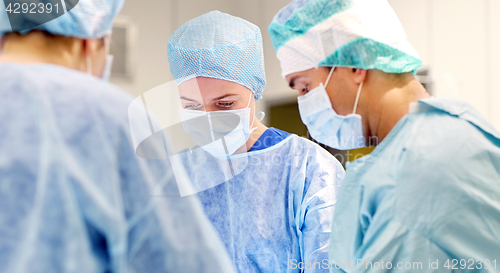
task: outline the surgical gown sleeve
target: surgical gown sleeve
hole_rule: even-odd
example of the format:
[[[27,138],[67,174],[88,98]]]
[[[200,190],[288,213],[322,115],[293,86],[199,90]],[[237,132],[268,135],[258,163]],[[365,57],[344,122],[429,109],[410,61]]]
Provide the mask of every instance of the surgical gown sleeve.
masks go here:
[[[124,147],[120,160],[123,164],[121,168],[123,186],[128,189],[125,196],[126,209],[131,215],[128,225],[128,232],[129,244],[127,250],[128,268],[134,272],[234,272],[232,264],[223,245],[219,239],[212,225],[204,214],[202,207],[198,199],[194,197],[180,197],[177,186],[175,182],[179,172],[174,177],[170,161],[138,159],[134,154],[126,154],[131,150]],[[136,181],[141,181],[152,186],[148,192],[145,188],[136,187],[131,188]],[[141,197],[148,201],[144,205],[136,202]],[[153,181],[147,180],[155,177]]]
[[[305,177],[296,177],[305,180],[301,188],[297,188],[294,192],[296,198],[300,198],[296,213],[297,233],[298,233],[303,262],[304,272],[328,272],[328,249],[330,240],[331,226],[331,219],[333,215],[338,192],[344,176],[344,170],[338,161],[325,150],[315,145],[307,159],[307,163],[297,175],[305,175]]]

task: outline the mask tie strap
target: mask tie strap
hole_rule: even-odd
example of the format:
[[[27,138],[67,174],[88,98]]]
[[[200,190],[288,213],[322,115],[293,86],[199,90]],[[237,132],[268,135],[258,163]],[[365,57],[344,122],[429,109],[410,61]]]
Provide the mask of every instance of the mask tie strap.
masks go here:
[[[356,112],[359,100],[361,90],[364,82],[362,82],[359,87],[358,90],[356,98],[354,107],[353,114],[356,114]]]
[[[336,67],[332,67],[327,79],[325,83],[325,86],[324,87],[326,88],[329,82],[334,70],[335,70]]]
[[[260,116],[257,118],[260,122],[261,121],[263,120],[265,116],[265,112],[261,112],[263,111],[259,112],[256,114]]]
[[[86,54],[87,70],[87,74],[91,76],[92,76],[92,62],[89,52],[89,44],[87,39],[86,48]]]
[[[251,92],[249,97],[249,101],[247,107],[245,108],[249,108],[251,101],[253,92]],[[255,116],[252,116],[252,121],[250,125],[250,127],[252,127],[255,120]],[[254,131],[258,128],[256,127],[252,128],[248,128],[250,129],[250,133],[254,133],[252,132]]]
[[[253,92],[251,92],[249,97],[249,101],[246,108],[249,108],[250,105]]]

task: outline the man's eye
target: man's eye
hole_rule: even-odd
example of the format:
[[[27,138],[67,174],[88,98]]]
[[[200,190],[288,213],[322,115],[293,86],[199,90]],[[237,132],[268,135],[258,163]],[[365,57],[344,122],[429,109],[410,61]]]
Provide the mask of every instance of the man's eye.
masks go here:
[[[307,85],[303,86],[300,92],[301,95],[303,95],[307,93],[308,91],[309,93],[309,87],[310,86]]]

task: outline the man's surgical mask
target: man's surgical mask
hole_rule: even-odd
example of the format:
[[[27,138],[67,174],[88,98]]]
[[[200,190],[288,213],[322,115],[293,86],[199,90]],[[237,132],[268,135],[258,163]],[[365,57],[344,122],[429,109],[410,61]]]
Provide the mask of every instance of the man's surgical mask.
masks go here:
[[[356,109],[358,104],[360,93],[363,83],[360,84],[355,103],[353,113],[346,116],[338,115],[333,108],[325,88],[327,86],[335,67],[333,67],[330,72],[325,85],[321,84],[306,94],[298,97],[299,111],[303,122],[307,127],[310,134],[318,142],[333,148],[341,150],[348,150],[366,147],[366,144],[363,132],[362,120],[360,115],[356,114]]]
[[[184,130],[190,134],[195,142],[203,149],[208,152],[213,156],[220,159],[225,158],[233,154],[246,143],[252,133],[256,128],[250,128],[251,124],[251,112],[249,107],[251,100],[253,94],[251,92],[249,102],[246,108],[234,110],[213,111],[209,112],[180,108],[180,112],[183,123]]]

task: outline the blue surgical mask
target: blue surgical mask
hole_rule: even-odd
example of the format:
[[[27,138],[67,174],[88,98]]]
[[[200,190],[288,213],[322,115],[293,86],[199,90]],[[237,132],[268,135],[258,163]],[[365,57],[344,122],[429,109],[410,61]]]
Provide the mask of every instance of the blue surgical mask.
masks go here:
[[[323,83],[306,94],[298,97],[299,111],[303,122],[307,127],[310,134],[318,142],[333,148],[341,150],[348,150],[366,147],[365,138],[363,132],[362,120],[360,115],[356,114],[356,109],[358,104],[359,98],[363,83],[361,83],[358,90],[356,100],[354,107],[353,113],[346,116],[339,115],[334,111]],[[325,85],[328,85],[329,80],[335,68],[332,68]]]
[[[180,112],[183,123],[184,130],[190,134],[195,142],[203,149],[216,158],[226,158],[230,155],[234,154],[237,150],[245,145],[251,134],[257,128],[250,128],[251,124],[251,112],[249,107],[252,93],[247,107],[243,109],[218,111],[207,112],[180,108]]]

